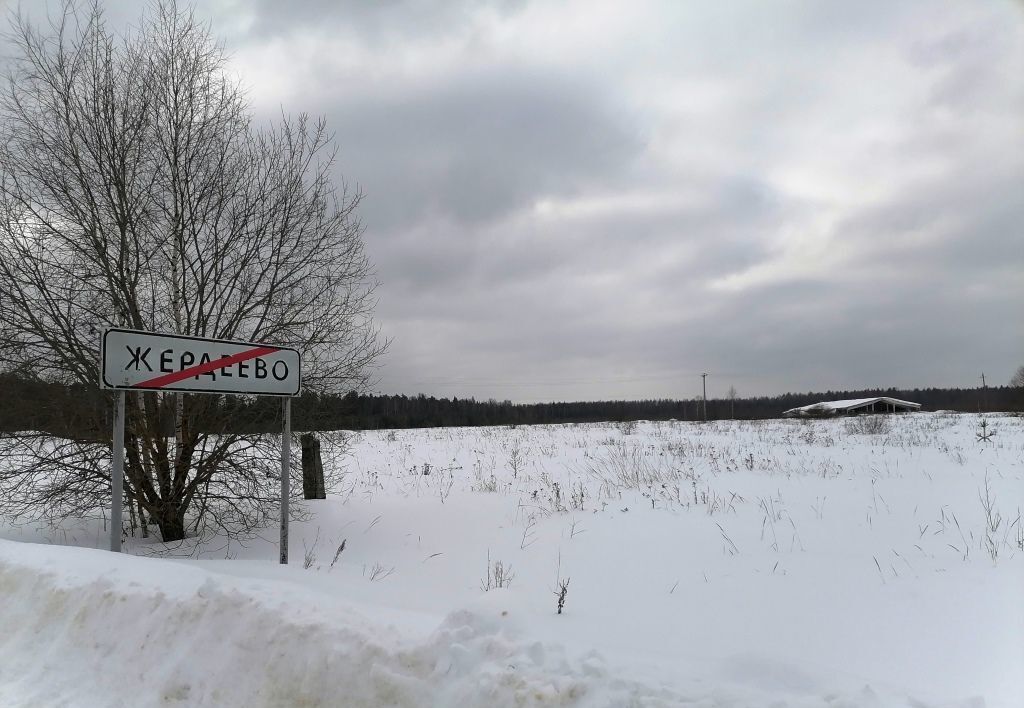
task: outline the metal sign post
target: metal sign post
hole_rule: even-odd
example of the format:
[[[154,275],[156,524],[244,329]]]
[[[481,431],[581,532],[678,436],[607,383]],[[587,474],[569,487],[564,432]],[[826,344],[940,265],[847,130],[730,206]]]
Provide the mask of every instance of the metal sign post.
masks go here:
[[[282,405],[283,421],[283,434],[281,456],[281,505],[279,557],[279,563],[287,565],[288,561],[288,534],[289,512],[290,480],[290,453],[291,431],[291,398],[285,398]]]
[[[265,344],[166,334],[118,328],[104,330],[101,342],[100,388],[117,390],[113,437],[111,491],[111,551],[121,551],[124,460],[125,391],[170,391],[196,393],[258,395],[283,397],[283,433],[281,459],[281,515],[280,562],[286,565],[288,558],[288,524],[291,417],[290,398],[299,394],[301,385],[301,357],[296,349]]]
[[[124,463],[125,391],[117,391],[113,431],[113,439],[111,485],[112,492],[110,542],[111,551],[120,553],[122,538],[122,519]]]

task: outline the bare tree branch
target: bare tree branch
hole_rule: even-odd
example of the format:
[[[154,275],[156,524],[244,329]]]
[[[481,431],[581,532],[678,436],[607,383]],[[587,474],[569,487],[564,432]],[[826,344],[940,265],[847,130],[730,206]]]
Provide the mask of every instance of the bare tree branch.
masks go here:
[[[208,337],[262,341],[298,348],[303,354],[303,386],[311,391],[341,391],[361,388],[385,346],[372,322],[373,281],[356,212],[361,196],[333,184],[333,139],[322,120],[283,115],[274,127],[254,127],[244,92],[226,70],[226,53],[194,15],[170,0],[151,3],[136,29],[117,37],[107,29],[98,3],[82,7],[69,2],[44,30],[16,15],[12,35],[18,53],[0,97],[0,315],[7,336],[0,346],[0,370],[30,371],[43,380],[97,386],[97,343],[102,328],[114,325]],[[236,433],[219,397],[140,394],[127,415],[126,495],[159,525],[165,541],[183,538],[190,509],[196,525],[253,527],[266,521],[277,473],[265,439]],[[55,516],[79,514],[102,505],[110,486],[108,440],[55,440],[24,434],[0,442],[0,514]],[[94,430],[108,430],[100,405]],[[168,444],[168,421],[174,421],[175,445]]]

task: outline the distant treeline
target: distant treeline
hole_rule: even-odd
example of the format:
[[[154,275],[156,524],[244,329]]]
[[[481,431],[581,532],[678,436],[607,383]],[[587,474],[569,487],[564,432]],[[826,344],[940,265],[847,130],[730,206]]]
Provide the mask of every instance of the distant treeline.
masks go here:
[[[353,393],[343,397],[302,396],[294,401],[293,414],[296,424],[311,429],[361,429],[540,424],[642,420],[702,420],[702,403],[698,400],[658,400],[567,402],[520,404],[503,401],[395,395],[359,395]],[[883,395],[921,403],[923,410],[951,410],[963,412],[1024,412],[1024,388],[999,387],[983,389],[942,389],[833,391],[734,399],[708,399],[707,419],[757,419],[778,418],[787,409],[821,401],[871,397]],[[267,405],[264,398],[255,405]]]
[[[365,395],[352,392],[343,396],[305,393],[293,400],[293,430],[373,429],[460,426],[517,425],[640,420],[699,420],[703,417],[701,400],[669,400],[607,401],[518,404],[505,401],[394,395]],[[7,374],[0,376],[0,431],[41,430],[60,435],[94,436],[101,438],[109,437],[110,396],[93,387],[69,386],[30,380]],[[924,410],[950,410],[964,412],[1024,412],[1024,388],[996,387],[992,388],[830,391],[749,398],[707,400],[707,419],[759,419],[780,417],[784,410],[821,401],[870,397],[884,395],[921,403]],[[236,431],[255,432],[278,430],[280,425],[280,399],[225,397],[220,401],[218,418],[230,421],[229,426]]]

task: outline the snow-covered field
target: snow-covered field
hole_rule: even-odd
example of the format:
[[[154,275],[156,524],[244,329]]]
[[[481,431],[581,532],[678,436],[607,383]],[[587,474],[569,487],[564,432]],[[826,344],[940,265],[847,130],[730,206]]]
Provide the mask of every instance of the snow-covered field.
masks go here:
[[[308,519],[293,524],[291,566],[276,565],[276,527],[243,544],[217,539],[147,558],[162,546],[132,542],[122,556],[80,546],[104,546],[106,536],[96,522],[64,528],[0,526],[0,587],[0,706],[707,706],[952,707],[1021,708],[1024,699],[1024,418],[990,416],[998,431],[991,443],[975,441],[978,416],[927,413],[889,419],[584,425],[368,432],[352,435],[348,457],[325,441],[325,464],[344,467],[343,483],[327,501],[307,502]],[[556,614],[556,589],[567,580],[563,615]]]

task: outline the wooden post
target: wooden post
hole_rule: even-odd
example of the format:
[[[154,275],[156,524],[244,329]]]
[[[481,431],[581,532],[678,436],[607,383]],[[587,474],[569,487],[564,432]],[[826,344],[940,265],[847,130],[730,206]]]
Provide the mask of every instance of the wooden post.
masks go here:
[[[307,433],[301,436],[301,454],[303,477],[303,491],[305,499],[326,499],[324,473],[321,455],[320,442],[312,433]]]

